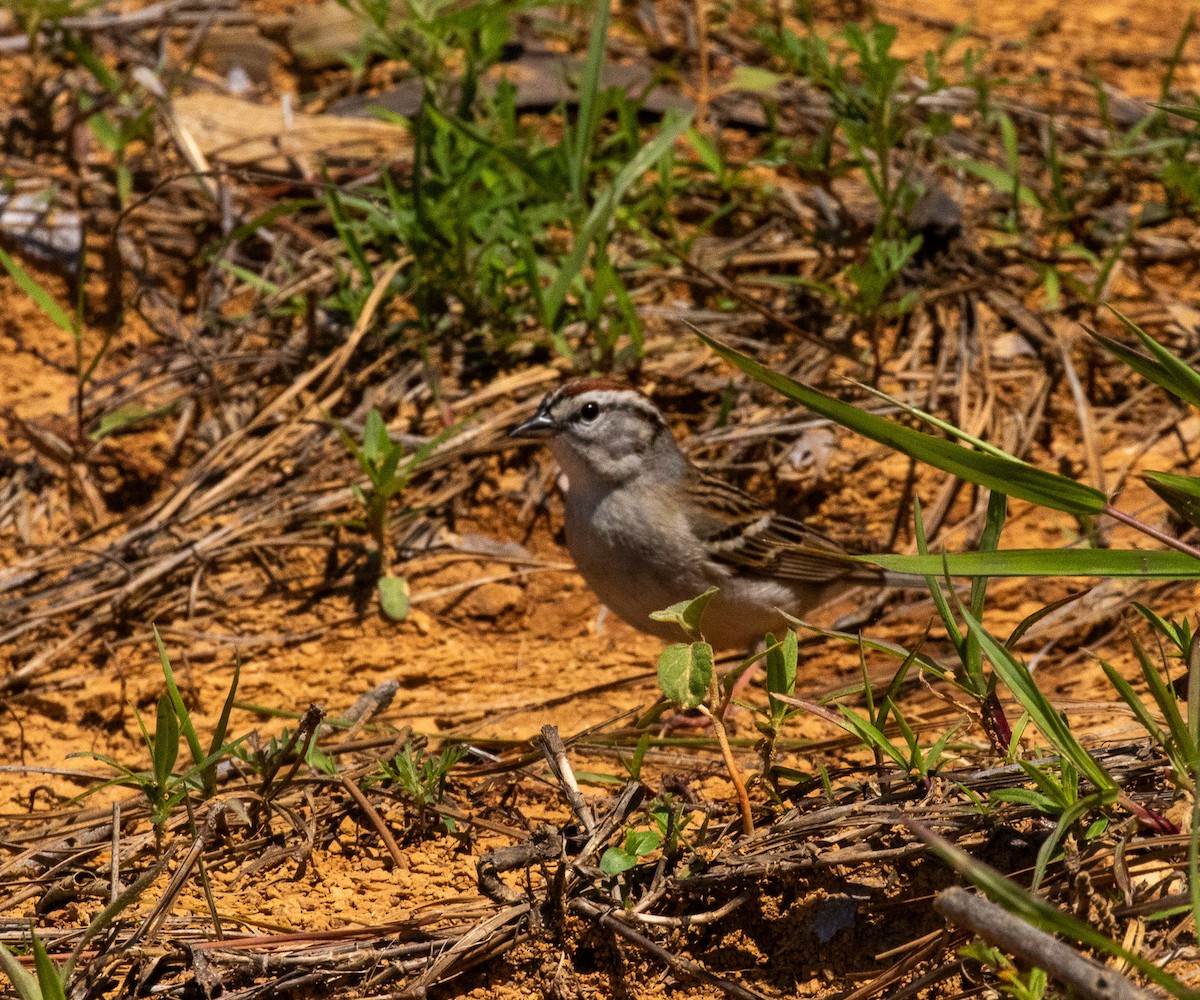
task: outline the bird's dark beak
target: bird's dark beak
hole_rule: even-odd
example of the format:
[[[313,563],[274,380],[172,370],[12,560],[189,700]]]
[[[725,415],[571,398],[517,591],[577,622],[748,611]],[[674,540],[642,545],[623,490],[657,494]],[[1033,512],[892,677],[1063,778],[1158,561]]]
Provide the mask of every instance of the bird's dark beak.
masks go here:
[[[511,431],[509,436],[513,438],[522,438],[533,439],[546,438],[554,435],[556,431],[556,423],[549,414],[540,410],[532,417]]]

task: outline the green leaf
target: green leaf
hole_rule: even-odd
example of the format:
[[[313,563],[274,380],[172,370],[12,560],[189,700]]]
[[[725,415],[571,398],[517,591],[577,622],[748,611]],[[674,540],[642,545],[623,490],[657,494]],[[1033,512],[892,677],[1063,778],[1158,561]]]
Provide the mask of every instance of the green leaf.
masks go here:
[[[1167,733],[1158,725],[1145,702],[1134,690],[1132,686],[1116,668],[1102,658],[1099,663],[1110,682],[1154,741],[1170,754],[1170,746]]]
[[[982,650],[992,664],[994,670],[1027,712],[1056,752],[1069,761],[1110,801],[1120,790],[1111,776],[1083,747],[1071,731],[1067,722],[1053,707],[1037,685],[1026,665],[1017,659],[1002,645],[992,637],[956,596],[959,606],[959,612],[973,634],[977,636]]]
[[[690,124],[691,116],[669,112],[664,118],[659,133],[643,147],[622,169],[596,200],[586,220],[576,234],[574,246],[561,265],[557,276],[544,297],[545,311],[543,321],[546,328],[553,329],[566,296],[572,284],[582,272],[588,251],[594,241],[601,237],[618,205],[630,187],[671,148],[677,138]]]
[[[639,831],[631,830],[626,833],[625,850],[639,857],[647,855],[658,849],[662,842],[662,837],[658,832],[651,830],[645,830]]]
[[[381,609],[386,616],[395,621],[401,621],[405,619],[409,610],[409,588],[405,578],[388,575],[379,577],[378,588]]]
[[[872,722],[841,703],[836,706],[845,718],[845,728],[858,738],[864,747],[871,749],[877,749],[888,756],[903,771],[909,771],[909,759],[899,747],[894,743],[878,728]]]
[[[1099,514],[1106,508],[1106,498],[1100,491],[1067,478],[1032,467],[1010,456],[1002,458],[992,454],[985,454],[876,416],[769,369],[752,359],[696,329],[696,334],[718,354],[751,377],[839,424],[921,461],[984,487],[1043,506],[1075,514]]]
[[[611,12],[606,0],[597,0],[592,5],[594,19],[589,37],[588,51],[578,87],[578,107],[574,132],[569,137],[569,153],[568,166],[571,191],[577,198],[582,195],[589,156],[597,123],[597,106],[602,78]]]
[[[0,247],[0,262],[18,285],[53,323],[65,332],[76,338],[81,334],[75,321],[29,274],[23,267]]]
[[[32,934],[32,947],[34,953],[38,984],[42,1000],[65,1000],[65,993],[63,981],[59,971],[49,957],[44,945],[36,934]]]
[[[630,778],[634,781],[639,781],[643,762],[650,745],[650,734],[646,731],[639,739],[631,759],[626,766]]]
[[[363,456],[372,467],[368,474],[374,471],[380,462],[389,452],[391,443],[386,426],[381,415],[376,409],[372,408],[368,413],[364,425],[362,449]]]
[[[788,710],[786,705],[774,698],[775,694],[790,695],[794,694],[798,660],[798,640],[795,631],[789,629],[782,642],[777,643],[771,634],[767,634],[766,673],[767,692],[772,714],[777,715]]]
[[[636,855],[616,847],[610,847],[602,855],[600,861],[600,869],[608,876],[613,877],[631,869],[636,866],[638,859]]]
[[[138,404],[126,404],[102,416],[95,429],[89,435],[90,441],[97,442],[113,434],[149,419],[171,412],[173,406],[162,406],[149,409]]]
[[[19,960],[8,948],[0,943],[0,969],[9,979],[20,1000],[42,1000],[42,993],[37,981],[32,974],[27,971]]]
[[[1148,335],[1134,322],[1118,310],[1110,306],[1111,310],[1130,332],[1134,334],[1151,353],[1149,358],[1088,327],[1084,327],[1092,337],[1134,371],[1192,405],[1200,406],[1200,374]]]
[[[224,745],[225,736],[227,732],[229,720],[235,702],[240,679],[240,655],[234,659],[234,669],[229,688],[217,723],[214,728],[210,745],[208,760],[212,759]]]
[[[1028,630],[1040,621],[1069,604],[1083,597],[1089,591],[1081,590],[1068,595],[1047,605],[1042,606],[1023,619],[1013,630],[1004,644],[1006,648],[1012,650]]]
[[[170,695],[164,694],[158,700],[156,729],[153,740],[153,759],[155,780],[161,792],[165,790],[172,776],[174,766],[178,756],[180,731],[178,720]]]
[[[757,93],[768,93],[773,92],[788,78],[783,75],[763,68],[746,65],[741,65],[734,69],[729,84],[730,88]]]
[[[188,710],[181,696],[166,649],[156,625],[151,625],[168,693],[176,720],[182,724],[182,729],[194,762],[198,764],[204,759],[199,740]],[[173,759],[170,766],[174,765]]]
[[[649,616],[652,620],[677,624],[693,640],[700,638],[702,631],[701,627],[703,616],[709,602],[720,590],[716,587],[711,587],[702,594],[694,598],[682,601],[660,611],[652,612]]]
[[[668,700],[686,710],[695,708],[702,704],[711,684],[713,675],[713,648],[706,642],[672,644],[660,654],[658,665],[659,687]]]
[[[1179,116],[1194,122],[1200,123],[1200,107],[1174,105],[1151,102],[1151,106],[1162,111]]]
[[[1104,794],[1097,792],[1080,799],[1063,810],[1055,827],[1040,847],[1036,859],[1034,872],[1031,883],[1031,890],[1037,891],[1045,874],[1046,868],[1058,850],[1061,840],[1080,819],[1088,813],[1101,808],[1106,804]]]
[[[725,175],[725,164],[720,154],[714,145],[695,128],[691,127],[687,131],[687,138],[703,164],[714,177],[720,178]]]
[[[1041,199],[1032,189],[1020,183],[1019,178],[992,164],[969,158],[957,158],[951,160],[951,165],[970,173],[990,184],[999,193],[1010,196],[1016,195],[1020,202],[1031,208],[1038,209],[1042,207]]]
[[[1193,526],[1200,527],[1200,478],[1153,471],[1142,472],[1142,478],[1159,497],[1177,514]]]
[[[1041,549],[1013,549],[993,552],[972,552],[937,555],[895,555],[887,554],[855,557],[861,561],[876,565],[886,570],[926,576],[940,576],[943,569],[943,558],[952,576],[961,577],[989,576],[1002,577],[1097,577],[1159,579],[1200,579],[1200,560],[1175,550]]]

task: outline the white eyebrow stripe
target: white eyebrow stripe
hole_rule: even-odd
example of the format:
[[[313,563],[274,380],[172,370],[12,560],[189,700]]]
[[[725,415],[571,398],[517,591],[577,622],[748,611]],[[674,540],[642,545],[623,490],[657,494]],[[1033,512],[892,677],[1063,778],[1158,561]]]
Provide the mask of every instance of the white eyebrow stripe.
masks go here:
[[[548,409],[552,411],[565,403],[579,408],[588,401],[594,402],[606,409],[620,409],[637,411],[658,425],[665,427],[665,422],[661,414],[648,399],[633,389],[591,389],[576,393],[565,394],[560,388],[549,402]]]

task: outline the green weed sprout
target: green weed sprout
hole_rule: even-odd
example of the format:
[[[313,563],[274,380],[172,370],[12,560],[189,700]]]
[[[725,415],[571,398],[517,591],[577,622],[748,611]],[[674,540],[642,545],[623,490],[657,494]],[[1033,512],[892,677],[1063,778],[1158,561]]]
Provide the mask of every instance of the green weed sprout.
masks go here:
[[[365,513],[363,525],[374,547],[370,557],[379,574],[377,587],[381,610],[390,619],[401,622],[409,611],[409,594],[407,580],[393,574],[388,541],[389,509],[394,498],[404,491],[419,466],[456,428],[450,428],[426,442],[405,459],[403,446],[390,438],[384,420],[376,409],[371,409],[365,421],[361,442],[356,441],[341,423],[331,421],[345,445],[367,478],[367,485],[352,484],[350,489]]]
[[[417,808],[421,824],[428,827],[430,814],[437,814],[437,809],[444,799],[449,774],[453,767],[467,755],[467,747],[459,744],[447,744],[437,753],[422,753],[409,739],[391,761],[380,761],[378,774],[371,780],[392,782]],[[442,814],[442,820],[448,832],[453,832],[456,827],[452,818]]]
[[[150,766],[140,770],[132,768],[110,756],[92,751],[73,753],[70,757],[85,757],[99,761],[119,773],[117,777],[84,793],[89,795],[112,785],[134,786],[141,790],[150,808],[152,822],[157,827],[167,819],[178,804],[192,791],[199,791],[206,799],[216,793],[218,764],[246,737],[227,742],[228,721],[233,707],[240,675],[240,665],[235,665],[234,675],[207,750],[203,749],[189,711],[183,701],[164,645],[156,627],[153,631],[167,690],[157,701],[155,731],[151,735],[139,711],[135,713],[149,756]],[[181,773],[176,773],[181,735],[187,744],[192,757],[192,766]]]
[[[628,830],[622,847],[608,847],[601,857],[600,867],[603,872],[611,877],[615,877],[635,867],[641,858],[654,852],[662,845],[663,839],[661,834],[654,830]]]
[[[703,638],[701,626],[704,612],[710,600],[719,592],[719,588],[712,587],[696,598],[677,603],[666,609],[652,613],[650,617],[657,621],[674,623],[682,629],[690,641],[669,646],[660,655],[658,663],[658,678],[660,689],[668,701],[684,710],[697,709],[710,720],[718,739],[728,774],[737,794],[744,832],[750,836],[754,831],[753,818],[745,784],[732,753],[723,719],[729,700],[733,680],[754,661],[748,661],[725,678],[724,686],[715,673],[713,648]]]
[[[31,947],[34,955],[36,976],[28,971],[8,948],[0,943],[0,969],[8,978],[20,1000],[66,1000],[67,972],[57,966],[50,958],[43,943],[31,928]]]
[[[958,952],[963,958],[972,959],[996,975],[998,991],[1013,1000],[1043,1000],[1048,986],[1048,977],[1044,970],[1035,967],[1022,975],[1014,963],[998,949],[977,938]]]

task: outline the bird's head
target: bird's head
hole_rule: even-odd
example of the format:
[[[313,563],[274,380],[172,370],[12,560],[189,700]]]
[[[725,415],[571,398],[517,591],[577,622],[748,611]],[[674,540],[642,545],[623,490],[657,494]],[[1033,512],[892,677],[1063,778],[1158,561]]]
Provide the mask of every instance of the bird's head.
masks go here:
[[[626,383],[614,379],[573,379],[545,396],[533,416],[512,431],[510,436],[546,440],[571,484],[579,484],[583,481],[618,484],[648,472],[669,474],[687,465],[661,414],[649,399]]]

